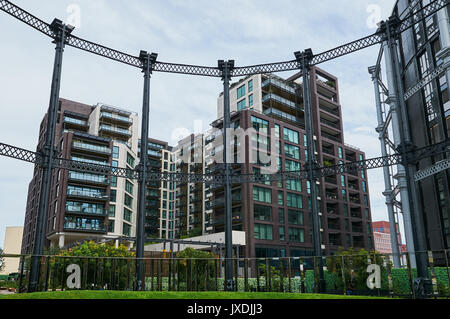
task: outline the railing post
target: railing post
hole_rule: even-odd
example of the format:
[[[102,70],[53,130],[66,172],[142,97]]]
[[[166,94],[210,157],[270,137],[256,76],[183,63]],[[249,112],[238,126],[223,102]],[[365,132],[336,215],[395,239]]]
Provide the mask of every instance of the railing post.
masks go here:
[[[138,205],[137,224],[136,247],[137,271],[137,285],[136,290],[141,292],[143,284],[142,271],[143,265],[145,238],[145,230],[144,226],[145,222],[145,201],[147,180],[148,164],[148,148],[149,126],[150,93],[150,81],[152,70],[157,58],[157,54],[155,53],[150,54],[145,51],[140,51],[140,59],[143,65],[144,81],[143,106],[142,111],[141,143],[140,150],[140,156],[139,169],[140,173],[138,183]]]
[[[223,144],[224,148],[223,153],[224,167],[225,201],[225,279],[226,291],[234,291],[233,274],[232,228],[232,204],[230,170],[231,154],[228,153],[230,147],[231,141],[228,142],[230,126],[230,95],[229,97],[231,75],[234,65],[234,60],[227,61],[219,60],[218,63],[218,67],[222,72],[222,78],[224,89],[224,109],[223,132]]]
[[[39,199],[39,203],[36,221],[36,229],[34,239],[33,254],[31,267],[30,280],[28,287],[28,292],[37,292],[38,279],[40,270],[40,256],[42,256],[46,237],[47,214],[49,202],[52,174],[52,168],[56,150],[54,149],[55,139],[55,134],[57,121],[61,80],[63,56],[64,48],[67,40],[74,28],[64,24],[60,20],[56,19],[51,23],[51,29],[54,35],[56,47],[51,88],[51,94],[47,117],[46,137],[44,146],[40,151],[43,156],[43,160],[41,164],[42,177]]]
[[[312,221],[314,253],[318,258],[319,276],[317,283],[319,292],[325,292],[325,283],[323,267],[322,252],[322,242],[320,228],[320,209],[317,198],[317,178],[314,170],[318,167],[317,160],[315,154],[314,127],[313,110],[311,100],[310,75],[310,63],[313,56],[312,49],[308,49],[303,52],[294,52],[299,66],[302,70],[303,80],[303,94],[305,118],[305,124],[307,140],[307,146],[308,156],[306,168],[308,171],[308,177],[311,187],[311,205]]]

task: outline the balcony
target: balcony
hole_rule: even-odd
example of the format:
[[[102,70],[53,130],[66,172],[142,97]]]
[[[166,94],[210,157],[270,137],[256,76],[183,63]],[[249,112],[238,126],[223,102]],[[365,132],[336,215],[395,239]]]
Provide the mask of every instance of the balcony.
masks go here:
[[[334,135],[329,133],[324,130],[322,130],[321,133],[322,137],[326,138],[330,140],[337,141],[335,142],[341,143],[341,141],[340,134]]]
[[[108,178],[104,176],[86,173],[82,173],[71,171],[70,171],[68,175],[68,179],[72,181],[85,182],[93,184],[107,185],[110,183],[109,182]]]
[[[103,132],[109,134],[118,135],[124,137],[129,138],[132,136],[131,132],[127,129],[116,127],[111,126],[103,124],[101,124],[99,130],[101,132]]]
[[[354,204],[359,204],[357,205],[361,204],[361,201],[359,195],[349,195],[349,201]]]
[[[268,108],[262,112],[266,115],[274,116],[279,118],[293,123],[298,125],[304,129],[305,125],[304,119],[300,119],[300,118],[295,116],[273,108]],[[303,111],[302,109],[299,110]]]
[[[132,119],[128,117],[123,116],[116,114],[102,111],[101,113],[100,111],[100,119],[103,119],[101,120],[113,123],[111,122],[116,122],[121,124],[130,125],[133,123]]]
[[[335,156],[335,154],[333,146],[328,146],[322,145],[322,152],[329,155],[334,156]]]
[[[63,123],[69,125],[69,126],[73,126],[79,128],[87,129],[88,128],[88,124],[86,120],[83,120],[70,117],[66,116],[64,116]]]
[[[352,232],[359,233],[363,233],[363,228],[360,224],[356,224],[352,223]]]
[[[96,154],[109,155],[111,154],[111,150],[109,147],[96,145],[86,143],[82,142],[74,141],[72,144],[72,148],[78,150],[86,151],[87,152]]]
[[[326,199],[337,200],[338,200],[338,197],[337,192],[327,191],[326,192]]]
[[[287,107],[293,110],[298,111],[304,111],[301,107],[296,104],[296,103],[284,98],[277,95],[273,93],[266,94],[268,95],[263,96],[262,100],[263,104],[265,102],[271,101],[276,103],[280,106]]]
[[[93,190],[69,189],[68,187],[67,192],[67,196],[70,197],[84,198],[102,200],[108,200],[109,198],[105,191],[97,190],[99,191]]]
[[[72,218],[67,218],[66,216],[66,220],[64,224],[64,230],[71,231],[95,232],[102,232],[100,233],[106,232],[106,228],[102,221],[98,220],[93,220],[82,218],[77,218],[76,220]]]
[[[320,120],[321,124],[324,124],[335,129],[340,130],[340,125],[339,121],[335,122],[321,117]]]
[[[267,79],[262,83],[261,87],[264,88],[270,85],[282,90],[293,95],[297,94],[296,93],[296,89],[293,87],[284,83],[280,80],[274,77],[270,77],[272,78]]]
[[[350,190],[357,191],[359,192],[360,188],[359,190],[359,186],[358,182],[350,182],[350,180],[348,183],[348,187]]]
[[[101,207],[93,207],[86,203],[84,203],[80,206],[68,205],[66,203],[66,213],[73,214],[74,214],[94,215],[99,216],[105,216],[107,215],[107,211],[105,208]]]
[[[351,208],[350,213],[350,214],[352,218],[356,218],[360,219],[362,218],[361,209],[359,208]]]
[[[326,183],[332,184],[336,185],[337,184],[337,180],[336,177],[332,177],[328,176],[324,178]]]

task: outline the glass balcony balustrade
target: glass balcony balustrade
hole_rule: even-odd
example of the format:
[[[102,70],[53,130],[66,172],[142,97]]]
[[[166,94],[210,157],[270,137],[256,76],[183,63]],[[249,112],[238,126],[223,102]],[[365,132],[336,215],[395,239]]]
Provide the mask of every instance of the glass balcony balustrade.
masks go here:
[[[89,231],[102,232],[106,231],[105,225],[103,220],[85,218],[73,217],[65,217],[64,229],[66,230]]]
[[[128,123],[132,124],[131,123],[133,122],[131,118],[123,116],[116,114],[105,112],[101,112],[100,115],[100,117],[109,118],[107,119],[112,119]]]
[[[302,109],[296,105],[296,103],[289,100],[281,97],[273,93],[269,93],[262,98],[262,102],[266,102],[270,100],[273,100],[279,103],[287,106],[295,110],[304,110]]]
[[[90,203],[72,202],[68,201],[67,203],[66,201],[66,212],[73,213],[89,214],[96,215],[100,215],[104,216],[107,212],[104,206],[99,204]]]
[[[132,135],[130,131],[127,129],[116,127],[111,126],[103,124],[100,125],[100,130],[106,131],[114,133],[123,135],[130,136]]]
[[[273,115],[288,121],[304,125],[304,122],[302,121],[297,117],[293,115],[291,115],[277,109],[271,108],[267,108],[263,113],[266,115]]]
[[[74,124],[76,125],[83,126],[87,126],[87,121],[79,119],[69,117],[65,116],[63,121],[66,123]]]
[[[111,154],[111,150],[109,147],[96,145],[86,143],[77,141],[74,141],[72,144],[72,148],[76,148],[77,149],[91,151],[100,153],[105,154]]]
[[[84,197],[98,199],[106,199],[109,197],[108,196],[105,191],[95,189],[83,188],[74,187],[69,185],[67,189],[67,196]]]
[[[93,174],[70,171],[69,174],[69,179],[80,181],[84,181],[102,184],[108,184],[109,182],[108,178],[105,176]]]
[[[290,86],[275,78],[269,78],[262,83],[262,86],[263,88],[270,84],[279,88],[292,94],[296,94],[296,89]]]

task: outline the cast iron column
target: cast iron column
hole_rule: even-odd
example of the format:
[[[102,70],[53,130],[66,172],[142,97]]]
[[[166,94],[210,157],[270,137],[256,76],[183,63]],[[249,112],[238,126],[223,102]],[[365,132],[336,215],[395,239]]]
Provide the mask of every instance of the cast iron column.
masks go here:
[[[230,128],[230,98],[229,96],[231,73],[234,67],[234,60],[227,61],[219,60],[218,65],[219,68],[222,72],[222,78],[224,86],[224,109],[223,132],[223,147],[224,145],[223,153],[225,200],[225,275],[226,291],[234,291],[233,272],[233,268],[232,223],[232,200],[230,174],[230,158],[229,151],[230,149],[228,140],[230,136],[229,134]]]
[[[38,211],[36,221],[36,229],[34,238],[33,255],[30,273],[30,282],[28,288],[28,292],[36,292],[38,288],[38,283],[40,268],[40,258],[43,254],[43,250],[46,237],[47,215],[51,183],[52,166],[56,150],[54,145],[55,143],[55,133],[58,113],[62,66],[64,48],[67,38],[73,31],[74,27],[63,24],[61,20],[55,19],[50,26],[54,34],[56,48],[53,71],[50,100],[47,115],[46,140],[43,147],[40,151],[42,155],[42,180],[41,185]]]
[[[148,148],[149,126],[150,91],[150,80],[153,66],[157,58],[157,54],[154,53],[150,54],[145,51],[140,51],[140,59],[143,63],[144,83],[142,119],[141,136],[140,155],[139,170],[140,172],[138,184],[138,204],[137,227],[136,241],[137,275],[137,281],[136,290],[141,291],[145,289],[145,284],[143,281],[143,263],[145,239],[145,220],[146,204],[145,204],[148,168]]]
[[[319,259],[319,281],[316,285],[319,292],[325,292],[325,282],[323,268],[323,262],[322,243],[320,229],[320,222],[319,207],[317,199],[317,187],[314,169],[318,167],[318,164],[315,156],[314,125],[313,113],[311,101],[310,76],[310,62],[313,56],[312,49],[308,49],[303,52],[296,52],[295,55],[298,62],[302,70],[303,80],[303,94],[305,118],[305,125],[307,140],[308,161],[306,168],[308,171],[308,179],[310,183],[311,193],[311,208],[313,235],[314,253]]]
[[[414,160],[406,159],[403,174],[404,185],[401,184],[399,179],[399,185],[409,192],[410,197],[406,197],[406,201],[402,199],[402,205],[410,205],[412,238],[414,243],[414,256],[416,260],[417,271],[418,277],[416,281],[416,287],[424,286],[426,291],[430,285],[430,281],[428,277],[427,246],[426,242],[424,224],[417,191],[417,186],[413,178],[416,171]],[[397,40],[399,36],[397,31],[398,21],[398,17],[393,16],[384,25],[387,37],[386,56],[386,60],[387,69],[391,69],[387,76],[390,83],[389,96],[392,89],[397,101],[397,111],[399,115],[398,127],[400,139],[400,143],[397,151],[402,152],[413,150],[413,146],[409,128],[409,120],[404,97],[404,90],[401,77],[399,59],[397,53]],[[424,297],[419,290],[416,295],[420,298]]]

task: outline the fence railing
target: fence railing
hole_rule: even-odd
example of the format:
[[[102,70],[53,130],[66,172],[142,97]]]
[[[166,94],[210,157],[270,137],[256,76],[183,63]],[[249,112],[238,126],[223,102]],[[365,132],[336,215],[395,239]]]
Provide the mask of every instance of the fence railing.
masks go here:
[[[329,294],[379,296],[396,296],[415,298],[418,290],[415,281],[417,270],[411,267],[411,256],[407,253],[400,254],[403,266],[395,269],[392,263],[392,255],[370,253],[358,255],[337,255],[323,257],[325,293]],[[40,256],[39,291],[58,291],[74,289],[89,290],[135,290],[137,286],[136,279],[137,259],[128,257],[88,257]],[[235,291],[253,292],[319,293],[319,258],[312,256],[301,257],[265,258],[233,258]],[[144,258],[142,271],[145,282],[142,288],[148,291],[225,291],[224,270],[225,259],[218,257],[203,259],[170,257],[169,252],[166,258]],[[450,298],[449,250],[445,251],[422,252],[427,256],[429,277],[431,281],[427,296],[433,298]],[[29,273],[32,255],[3,255],[6,263],[19,260],[18,273],[15,280],[17,292],[26,292],[29,284]]]

